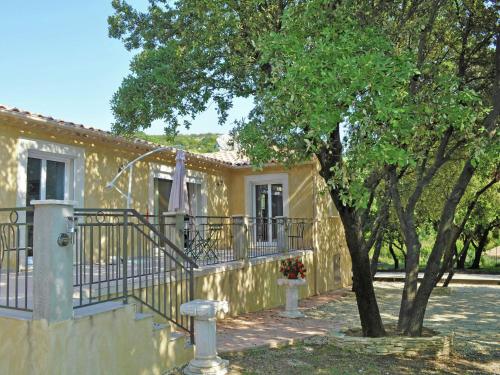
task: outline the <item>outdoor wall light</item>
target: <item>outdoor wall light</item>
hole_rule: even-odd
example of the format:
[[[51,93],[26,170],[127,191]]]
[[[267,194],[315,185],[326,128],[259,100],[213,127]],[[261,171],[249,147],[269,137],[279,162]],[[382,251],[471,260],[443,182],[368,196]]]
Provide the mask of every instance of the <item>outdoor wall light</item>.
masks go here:
[[[77,217],[70,216],[72,217],[66,217],[67,223],[67,228],[66,233],[60,233],[57,240],[57,244],[61,247],[65,247],[69,245],[70,243],[74,245],[76,234],[76,229],[78,221]]]

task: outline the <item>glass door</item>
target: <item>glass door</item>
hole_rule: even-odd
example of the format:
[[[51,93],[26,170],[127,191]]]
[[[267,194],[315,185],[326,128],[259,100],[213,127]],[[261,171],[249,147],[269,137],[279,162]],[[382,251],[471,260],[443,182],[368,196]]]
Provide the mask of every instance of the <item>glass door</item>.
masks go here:
[[[172,186],[172,181],[167,179],[158,178],[154,178],[155,207],[155,214],[157,217],[157,222],[159,226],[160,231],[164,236],[169,234],[166,227],[165,218],[163,214],[168,211],[168,207]]]
[[[283,216],[283,188],[282,184],[259,184],[254,187],[255,194],[254,209],[256,224],[255,234],[256,236],[257,242],[271,243],[276,241],[277,237],[276,217]]]

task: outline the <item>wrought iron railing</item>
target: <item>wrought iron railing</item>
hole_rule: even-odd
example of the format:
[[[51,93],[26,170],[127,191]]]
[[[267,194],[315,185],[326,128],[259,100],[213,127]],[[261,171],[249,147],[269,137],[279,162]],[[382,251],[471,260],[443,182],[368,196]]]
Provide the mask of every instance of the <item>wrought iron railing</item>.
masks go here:
[[[196,261],[198,265],[209,265],[235,261],[235,255],[233,249],[233,229],[234,223],[230,217],[216,216],[188,216],[184,223],[184,247],[185,253]]]
[[[249,242],[248,257],[253,258],[278,254],[286,250],[309,250],[313,248],[312,239],[312,234],[313,220],[306,218],[284,218],[280,217],[274,218],[268,218],[250,217],[248,220],[248,230]]]
[[[180,314],[180,305],[193,299],[194,293],[193,268],[198,266],[164,234],[136,210],[102,209],[75,209],[75,215],[78,219],[74,259],[74,268],[75,308],[116,299],[126,300],[132,297],[179,327],[192,333],[192,323],[189,318]]]
[[[308,218],[287,218],[286,220],[287,230],[286,234],[288,243],[286,248],[293,250],[306,250],[313,249],[313,220]]]
[[[20,208],[6,208],[0,209],[0,307],[31,311],[33,306],[32,295],[32,250],[33,210],[30,206]]]
[[[238,259],[234,246],[234,234],[240,225],[244,226],[246,254],[245,258],[254,258],[279,254],[287,250],[304,250],[313,248],[312,236],[313,220],[309,218],[264,218],[250,217],[243,221],[235,221],[233,217],[223,216],[185,216],[182,225],[182,229],[178,229],[178,224],[173,223],[177,220],[173,217],[168,218],[149,215],[148,220],[170,239],[178,235],[181,239],[183,249],[186,255],[193,259],[199,266],[220,264],[234,261]],[[181,230],[181,234],[175,233]]]

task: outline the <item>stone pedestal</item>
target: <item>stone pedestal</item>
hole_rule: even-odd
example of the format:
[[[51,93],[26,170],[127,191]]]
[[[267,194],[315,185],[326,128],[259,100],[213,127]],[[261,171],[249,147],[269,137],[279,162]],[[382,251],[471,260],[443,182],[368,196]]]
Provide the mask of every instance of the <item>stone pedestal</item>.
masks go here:
[[[228,304],[226,301],[194,300],[193,301],[182,304],[180,308],[181,315],[193,316],[194,320],[195,358],[189,362],[188,366],[184,370],[184,374],[189,375],[197,375],[201,374],[208,375],[220,375],[227,374],[228,361],[224,360],[217,356],[216,339],[216,315],[218,311],[229,312]]]
[[[280,278],[278,281],[278,285],[285,286],[286,290],[286,303],[285,310],[279,314],[284,317],[291,318],[297,318],[304,317],[304,314],[298,310],[298,302],[299,292],[298,288],[301,286],[306,285],[306,279],[295,279]]]

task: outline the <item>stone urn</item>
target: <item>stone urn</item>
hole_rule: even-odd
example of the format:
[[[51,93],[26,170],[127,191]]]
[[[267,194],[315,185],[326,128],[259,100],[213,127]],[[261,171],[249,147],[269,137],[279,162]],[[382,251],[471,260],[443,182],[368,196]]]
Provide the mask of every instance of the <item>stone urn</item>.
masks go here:
[[[304,317],[304,314],[299,311],[298,308],[299,287],[306,285],[306,279],[297,279],[281,278],[277,280],[278,286],[285,286],[286,296],[286,300],[285,311],[280,312],[280,316],[291,318],[297,318]]]

